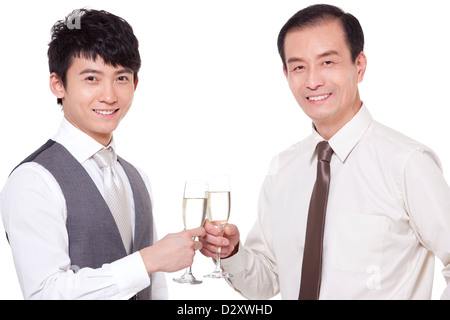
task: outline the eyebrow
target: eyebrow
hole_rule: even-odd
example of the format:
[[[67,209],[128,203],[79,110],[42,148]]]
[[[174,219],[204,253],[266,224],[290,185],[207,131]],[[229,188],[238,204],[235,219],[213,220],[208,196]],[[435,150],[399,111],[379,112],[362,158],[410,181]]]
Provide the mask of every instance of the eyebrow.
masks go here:
[[[317,57],[315,58],[319,59],[324,58],[329,56],[338,55],[340,54],[335,50],[329,50],[317,55]],[[289,59],[288,59],[287,63],[298,62],[304,62],[306,61],[302,58],[294,57]]]
[[[96,69],[86,68],[80,72],[80,75],[87,74],[97,74],[101,75],[105,74],[103,72]],[[131,69],[127,68],[123,68],[115,72],[114,75],[127,74],[133,74],[133,72]]]

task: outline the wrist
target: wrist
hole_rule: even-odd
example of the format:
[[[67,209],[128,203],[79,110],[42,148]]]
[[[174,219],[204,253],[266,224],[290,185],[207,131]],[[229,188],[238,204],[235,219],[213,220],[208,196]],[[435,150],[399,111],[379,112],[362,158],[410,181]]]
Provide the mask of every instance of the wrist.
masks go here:
[[[140,254],[147,272],[149,275],[153,273],[158,271],[157,268],[156,264],[152,262],[151,257],[150,251],[150,247],[147,247],[139,251]]]

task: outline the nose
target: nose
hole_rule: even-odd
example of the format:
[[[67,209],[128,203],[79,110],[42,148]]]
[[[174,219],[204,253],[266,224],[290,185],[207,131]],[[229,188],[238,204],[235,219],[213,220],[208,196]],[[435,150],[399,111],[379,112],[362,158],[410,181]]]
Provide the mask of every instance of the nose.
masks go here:
[[[113,104],[117,102],[118,98],[114,87],[114,84],[107,83],[103,83],[103,85],[101,86],[98,98],[99,101],[102,102],[109,104]]]
[[[323,75],[318,68],[313,67],[308,70],[306,85],[309,90],[315,90],[324,85],[324,79]]]

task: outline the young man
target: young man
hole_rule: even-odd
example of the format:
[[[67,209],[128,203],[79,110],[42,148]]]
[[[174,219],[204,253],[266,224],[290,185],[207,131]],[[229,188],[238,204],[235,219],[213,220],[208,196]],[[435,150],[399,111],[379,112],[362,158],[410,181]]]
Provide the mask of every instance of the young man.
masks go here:
[[[152,206],[149,180],[144,174],[116,155],[113,132],[130,109],[138,82],[138,73],[141,64],[137,40],[130,25],[119,17],[104,11],[88,10],[76,10],[63,21],[56,22],[52,30],[52,40],[49,46],[50,88],[64,112],[64,118],[57,134],[23,162],[12,172],[1,194],[1,213],[12,251],[19,280],[25,299],[167,299],[167,288],[163,272],[175,272],[192,264],[194,252],[202,246],[192,238],[205,234],[204,228],[199,228],[168,235],[158,242],[152,215]]]
[[[214,228],[209,224],[204,226],[208,233],[203,240],[202,254],[213,257],[216,251],[215,246],[222,245],[223,267],[235,276],[229,280],[234,288],[249,298],[269,298],[280,292],[283,299],[429,299],[431,295],[435,254],[445,265],[443,273],[448,284],[450,279],[450,190],[443,177],[438,157],[427,147],[374,121],[359,95],[358,84],[363,80],[367,61],[363,51],[364,35],[356,18],[333,6],[315,5],[300,11],[291,18],[280,31],[278,45],[285,75],[291,90],[298,103],[313,123],[313,132],[309,137],[281,153],[273,159],[270,171],[262,187],[257,220],[244,245],[240,241],[237,227],[229,224],[224,237],[217,237]],[[442,298],[449,298],[450,290],[447,286]],[[319,215],[325,215],[324,222],[317,223]]]

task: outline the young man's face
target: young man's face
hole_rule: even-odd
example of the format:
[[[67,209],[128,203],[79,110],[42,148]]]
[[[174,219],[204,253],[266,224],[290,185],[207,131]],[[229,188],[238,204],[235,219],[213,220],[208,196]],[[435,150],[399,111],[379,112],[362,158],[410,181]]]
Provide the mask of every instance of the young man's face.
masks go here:
[[[362,52],[354,63],[345,38],[345,34],[340,22],[335,20],[311,26],[288,32],[284,45],[287,70],[284,70],[291,90],[297,101],[304,111],[313,121],[317,130],[324,138],[328,139],[351,119],[361,106],[361,102],[358,91],[358,83],[362,81],[366,65],[366,58]]]
[[[83,58],[73,58],[72,64],[68,70],[66,76],[66,82],[64,88],[57,75],[51,74],[50,83],[53,92],[57,97],[62,99],[65,118],[76,127],[90,136],[103,145],[108,145],[112,137],[112,133],[131,107],[137,82],[133,82],[133,73],[130,69],[119,66],[115,68],[110,65],[105,64],[101,57],[97,57],[95,61]]]

